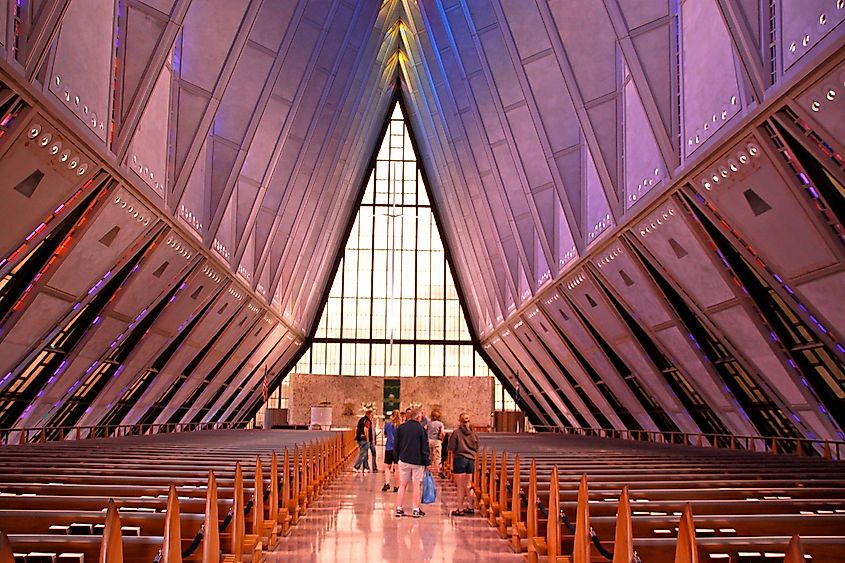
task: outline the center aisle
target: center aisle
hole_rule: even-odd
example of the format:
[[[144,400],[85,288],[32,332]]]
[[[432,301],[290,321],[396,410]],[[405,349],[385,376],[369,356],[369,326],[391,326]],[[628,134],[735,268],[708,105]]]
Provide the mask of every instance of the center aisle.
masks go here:
[[[438,479],[438,500],[430,505],[423,505],[426,516],[416,519],[409,516],[398,518],[394,515],[395,492],[381,492],[384,474],[357,474],[349,470],[337,479],[313,506],[309,507],[307,514],[293,529],[289,537],[281,539],[275,551],[267,554],[267,562],[295,561],[330,562],[340,561],[453,562],[463,563],[492,562],[523,562],[525,557],[511,552],[506,541],[499,538],[494,529],[479,517],[450,517],[449,512],[455,504],[456,494],[454,484]]]

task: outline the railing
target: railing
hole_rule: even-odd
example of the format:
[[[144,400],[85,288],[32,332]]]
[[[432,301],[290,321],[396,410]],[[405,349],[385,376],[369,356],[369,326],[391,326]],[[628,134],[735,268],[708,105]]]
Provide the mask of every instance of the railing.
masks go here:
[[[139,435],[149,435],[180,432],[189,432],[207,430],[236,429],[245,429],[252,419],[229,422],[199,423],[130,424],[122,425],[88,426],[57,426],[14,428],[0,429],[0,444],[5,445],[35,443],[51,441],[78,440]]]
[[[798,456],[820,456],[828,459],[842,461],[845,457],[845,441],[818,439],[782,437],[760,437],[760,436],[657,431],[549,426],[534,425],[534,429],[539,432],[548,432],[579,436],[627,440],[645,442],[729,449],[740,449]]]

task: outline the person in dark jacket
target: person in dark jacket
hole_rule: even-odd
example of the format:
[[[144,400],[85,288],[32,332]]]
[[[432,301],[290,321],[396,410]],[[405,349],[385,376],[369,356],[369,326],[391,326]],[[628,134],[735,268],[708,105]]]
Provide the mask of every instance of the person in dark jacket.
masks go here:
[[[470,426],[470,416],[466,413],[461,413],[459,419],[459,427],[450,434],[448,445],[448,450],[453,453],[453,472],[458,494],[458,508],[452,511],[452,516],[461,516],[474,514],[473,501],[473,495],[471,490],[475,459],[478,452],[478,440],[477,436]]]
[[[374,414],[373,410],[367,410],[364,416],[359,419],[356,429],[356,434],[355,438],[359,448],[359,454],[354,465],[354,470],[356,471],[369,469],[368,456],[370,449],[370,443],[374,441],[374,435],[373,422]]]
[[[420,422],[423,413],[418,409],[412,409],[408,420],[399,427],[395,441],[394,452],[398,455],[399,463],[400,486],[397,497],[396,516],[404,516],[403,501],[408,485],[412,485],[412,497],[413,509],[412,516],[417,519],[425,514],[420,508],[421,486],[425,470],[430,464],[430,452],[427,435]]]

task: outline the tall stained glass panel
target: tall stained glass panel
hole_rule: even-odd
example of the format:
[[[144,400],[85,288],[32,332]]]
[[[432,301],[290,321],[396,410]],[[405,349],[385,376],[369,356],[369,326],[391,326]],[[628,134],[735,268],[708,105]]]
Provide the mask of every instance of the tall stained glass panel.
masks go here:
[[[394,108],[352,228],[311,348],[295,367],[296,372],[387,377],[428,376],[492,376],[488,366],[475,352],[423,179],[401,107],[397,102]]]

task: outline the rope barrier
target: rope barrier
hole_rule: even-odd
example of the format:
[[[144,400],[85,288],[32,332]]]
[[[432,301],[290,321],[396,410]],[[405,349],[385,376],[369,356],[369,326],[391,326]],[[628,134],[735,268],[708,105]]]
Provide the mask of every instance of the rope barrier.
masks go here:
[[[572,525],[565,512],[561,509],[560,511],[560,515],[562,519],[564,525],[566,526],[570,533],[574,533],[576,529],[574,525]]]
[[[220,533],[224,532],[232,520],[233,514],[233,509],[230,509],[227,514],[223,521],[218,528],[218,532]]]
[[[542,501],[538,498],[536,502],[537,506],[537,508],[540,512],[543,517],[548,518],[548,511],[545,507]]]
[[[614,553],[607,550],[601,543],[601,542],[593,528],[591,526],[590,531],[591,540],[593,544],[602,556],[609,561],[613,561]]]
[[[595,531],[591,526],[590,533],[592,541],[599,553],[609,561],[613,559],[613,553],[607,550],[602,544]],[[576,528],[571,522],[564,511],[560,509],[560,517],[562,522],[566,527],[570,533],[574,533]],[[548,518],[549,513],[542,500],[537,498],[537,507],[539,511],[544,518]],[[528,501],[527,495],[521,486],[519,490],[520,499],[527,505]],[[634,563],[643,563],[635,553]],[[513,489],[509,485],[508,489]]]
[[[200,546],[204,536],[204,525],[202,525],[197,533],[194,538],[192,542],[182,553],[182,558],[187,558],[191,556],[194,552]]]

